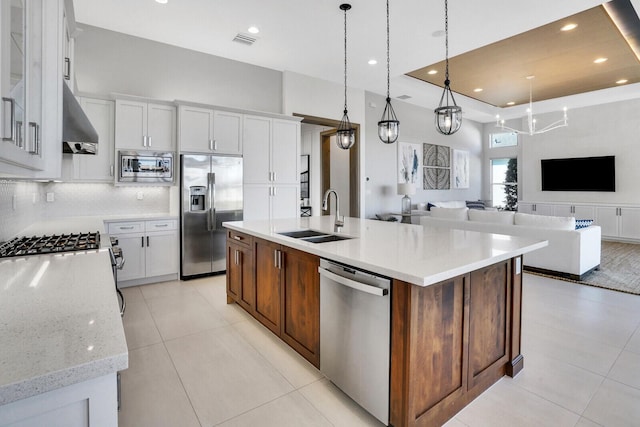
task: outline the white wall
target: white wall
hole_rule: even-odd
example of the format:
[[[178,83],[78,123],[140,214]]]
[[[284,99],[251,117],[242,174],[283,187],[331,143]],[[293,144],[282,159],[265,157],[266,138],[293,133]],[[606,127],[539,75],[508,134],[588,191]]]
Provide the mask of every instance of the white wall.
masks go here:
[[[392,103],[400,124],[400,132],[398,141],[413,143],[427,143],[448,146],[452,148],[469,151],[470,159],[470,187],[466,189],[434,190],[417,190],[415,195],[411,196],[412,204],[442,200],[476,200],[481,198],[482,180],[482,145],[483,125],[470,120],[463,120],[462,127],[457,133],[447,136],[438,133],[435,128],[433,110],[423,108],[394,99]],[[397,157],[398,143],[384,145],[377,136],[377,123],[380,119],[385,106],[385,97],[368,92],[365,97],[366,113],[366,127],[367,147],[365,187],[366,206],[365,217],[370,218],[376,214],[400,211],[402,195],[397,195],[396,184],[398,180]]]
[[[322,169],[321,160],[321,142],[320,133],[332,128],[328,127],[303,123],[301,125],[301,154],[306,154],[310,155],[310,205],[312,209],[312,216],[318,216],[322,215],[322,198],[321,173]]]
[[[285,71],[283,75],[283,114],[296,114],[312,116],[336,120],[341,120],[344,106],[344,86],[339,84],[291,72]],[[367,135],[365,117],[365,94],[363,90],[348,87],[347,95],[348,99],[348,113],[350,121],[361,125],[360,144],[360,188],[364,188],[366,148]],[[360,192],[360,206],[361,214],[365,212],[365,200],[364,191]],[[358,213],[351,212],[352,217],[362,216]]]
[[[94,94],[120,93],[164,100],[185,100],[209,104],[269,112],[281,113],[282,103],[282,72],[227,59],[86,25],[79,25],[82,31],[76,40],[75,53],[77,86],[79,91]]]
[[[521,199],[526,201],[543,202],[566,202],[640,204],[640,192],[637,187],[640,182],[640,147],[639,143],[640,123],[637,116],[640,109],[640,99],[631,100],[569,110],[569,126],[534,136],[523,135],[520,140],[518,165],[520,176]],[[573,192],[541,191],[541,183],[540,160],[551,158],[602,156],[615,155],[616,177],[616,192]],[[562,112],[543,114],[538,118],[540,123],[550,123],[558,119]]]

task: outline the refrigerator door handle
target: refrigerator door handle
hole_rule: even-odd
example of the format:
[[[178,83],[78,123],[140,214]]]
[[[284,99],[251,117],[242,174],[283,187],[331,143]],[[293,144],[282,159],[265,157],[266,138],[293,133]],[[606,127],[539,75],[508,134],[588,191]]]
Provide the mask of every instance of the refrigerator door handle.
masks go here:
[[[209,204],[208,227],[208,231],[212,231],[216,229],[215,201],[215,173],[207,173],[208,188]]]

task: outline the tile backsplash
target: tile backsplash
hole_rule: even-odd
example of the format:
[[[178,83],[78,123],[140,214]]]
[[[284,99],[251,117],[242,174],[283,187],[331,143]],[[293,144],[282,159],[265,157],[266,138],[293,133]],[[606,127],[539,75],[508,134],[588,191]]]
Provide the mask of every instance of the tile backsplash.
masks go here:
[[[18,234],[32,223],[50,218],[58,218],[72,216],[102,216],[146,214],[165,214],[170,212],[170,187],[140,187],[129,186],[119,187],[106,183],[44,183],[0,180],[0,241],[6,240]]]

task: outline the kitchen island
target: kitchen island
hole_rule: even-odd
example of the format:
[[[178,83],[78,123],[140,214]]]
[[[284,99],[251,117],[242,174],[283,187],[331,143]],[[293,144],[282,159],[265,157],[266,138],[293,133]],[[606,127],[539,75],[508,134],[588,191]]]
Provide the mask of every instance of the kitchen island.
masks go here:
[[[319,311],[320,302],[318,265],[321,258],[388,277],[391,281],[389,426],[424,426],[441,425],[504,375],[515,376],[523,367],[523,357],[520,352],[520,334],[522,274],[522,254],[544,247],[547,242],[502,235],[346,218],[343,228],[335,231],[333,216],[227,223],[227,302],[236,302],[312,363],[320,368]],[[348,238],[343,240],[318,243],[279,234],[308,229]]]
[[[128,351],[107,246],[100,249],[41,255],[17,256],[0,259],[0,425],[39,426],[43,425],[86,426],[116,426],[118,422],[117,409],[117,372],[128,367]],[[26,229],[24,234],[61,233],[95,231],[103,232],[103,221],[97,218],[76,218],[39,222]]]

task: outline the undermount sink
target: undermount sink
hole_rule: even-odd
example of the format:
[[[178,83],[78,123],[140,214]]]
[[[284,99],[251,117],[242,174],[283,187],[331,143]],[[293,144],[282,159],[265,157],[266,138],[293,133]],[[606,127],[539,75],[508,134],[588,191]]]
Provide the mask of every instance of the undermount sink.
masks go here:
[[[309,229],[305,230],[301,230],[288,232],[282,232],[278,234],[293,238],[302,240],[313,243],[321,243],[337,241],[351,239],[352,237],[345,236],[332,234],[327,233]]]

